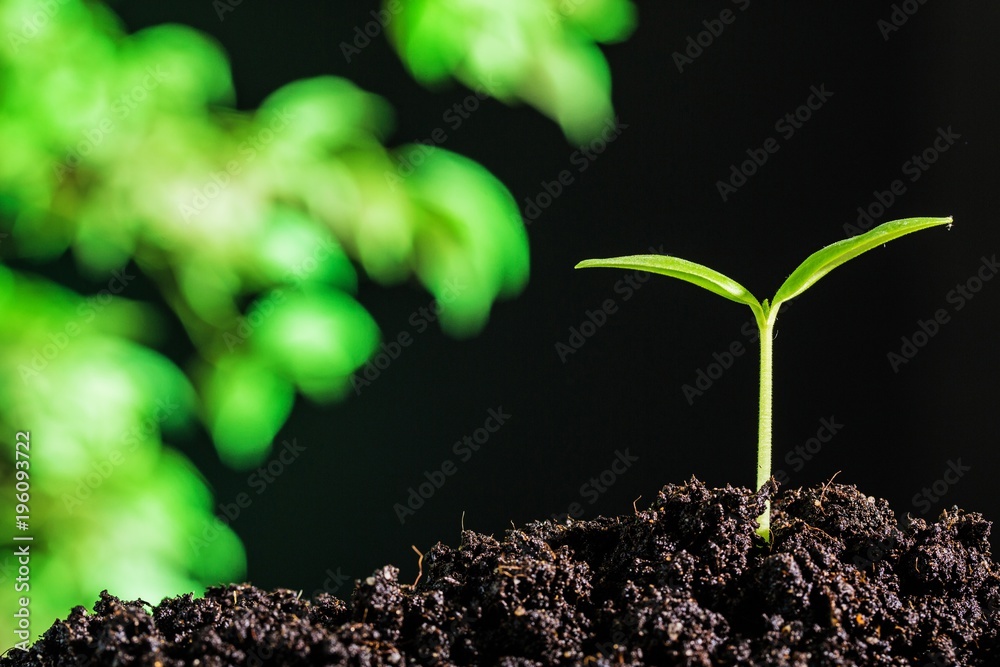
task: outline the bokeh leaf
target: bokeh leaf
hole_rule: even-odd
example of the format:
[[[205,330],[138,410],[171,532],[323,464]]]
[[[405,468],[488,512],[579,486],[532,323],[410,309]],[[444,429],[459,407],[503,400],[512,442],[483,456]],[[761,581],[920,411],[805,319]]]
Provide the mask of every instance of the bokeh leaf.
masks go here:
[[[585,142],[595,138],[613,113],[610,97],[610,79],[607,62],[593,42],[613,43],[628,38],[636,24],[636,10],[631,0],[573,0],[572,4],[546,0],[512,0],[505,2],[474,0],[386,0],[385,11],[390,12],[396,4],[399,10],[387,28],[399,55],[416,79],[428,85],[438,85],[453,77],[468,87],[509,103],[526,102],[558,122],[571,141]]]
[[[374,351],[379,337],[377,325],[364,308],[347,294],[315,286],[287,293],[275,292],[264,297],[248,316],[249,321],[259,320],[260,324],[252,339],[255,351],[268,360],[306,395],[320,401],[340,396],[348,386],[350,375],[365,362]]]
[[[410,147],[425,154],[420,167],[402,183],[418,212],[417,273],[435,296],[442,310],[441,319],[442,327],[454,335],[467,336],[478,332],[488,319],[490,305],[497,296],[511,296],[523,290],[529,275],[528,239],[515,200],[499,181],[478,164],[443,149],[427,151],[426,147]]]
[[[236,468],[246,468],[260,463],[266,455],[275,436],[291,412],[295,394],[293,385],[259,361],[249,356],[226,357],[209,375],[202,393],[206,420],[220,456],[225,463]]]
[[[2,93],[0,97],[0,229],[3,257],[64,275],[66,251],[92,286],[84,296],[0,266],[0,424],[8,433],[32,424],[45,447],[34,491],[45,522],[38,539],[48,547],[33,563],[35,618],[63,616],[72,605],[91,604],[101,589],[153,600],[242,576],[246,561],[237,536],[213,517],[211,493],[191,463],[165,444],[163,431],[189,425],[190,414],[200,416],[224,461],[239,468],[261,460],[288,417],[297,391],[317,401],[338,398],[350,374],[372,354],[379,335],[374,320],[351,295],[365,279],[387,284],[418,279],[440,300],[444,329],[463,336],[482,327],[495,300],[523,289],[528,273],[527,239],[511,193],[481,166],[443,150],[401,175],[399,153],[385,147],[394,120],[387,102],[341,78],[325,77],[290,83],[271,94],[257,111],[236,110],[232,74],[223,51],[212,38],[182,25],[158,26],[125,36],[122,22],[100,2],[11,0],[0,3]],[[593,39],[612,39],[621,17],[601,26],[587,8],[626,0],[585,0],[576,10],[532,27],[536,3],[516,7],[490,39],[472,44],[475,64],[496,79],[496,96],[508,101],[526,100],[567,123],[561,111],[586,100],[585,113],[605,113],[610,85],[606,64]],[[179,332],[194,351],[187,373],[148,348]],[[450,77],[470,33],[454,33],[457,45],[441,71]],[[12,468],[9,452],[0,458],[0,484],[5,486]],[[564,89],[543,86],[535,99],[529,86],[555,76]],[[288,298],[268,313],[268,298],[280,292]],[[0,633],[9,636],[9,620],[0,619]],[[497,9],[482,4],[485,19]]]

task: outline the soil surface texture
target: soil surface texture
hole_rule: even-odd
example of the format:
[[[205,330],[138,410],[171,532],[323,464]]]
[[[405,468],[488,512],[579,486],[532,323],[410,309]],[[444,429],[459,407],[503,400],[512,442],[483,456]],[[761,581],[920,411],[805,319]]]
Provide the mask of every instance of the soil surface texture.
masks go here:
[[[987,543],[992,524],[979,515],[952,508],[931,523],[909,516],[898,522],[887,503],[840,484],[781,492],[775,496],[770,546],[755,535],[756,519],[775,490],[711,489],[694,479],[685,485],[666,485],[650,508],[620,517],[558,523],[543,520],[506,533],[502,540],[465,530],[458,549],[439,544],[425,554],[417,586],[399,582],[397,568],[386,566],[358,582],[348,604],[327,594],[310,601],[289,590],[266,592],[245,584],[210,588],[203,599],[185,595],[152,606],[103,594],[91,614],[77,606],[65,621],[57,621],[28,652],[12,649],[0,662],[0,667],[35,665],[147,665],[151,666],[296,665],[473,665],[511,667],[554,665],[826,666],[1000,666],[1000,572]]]

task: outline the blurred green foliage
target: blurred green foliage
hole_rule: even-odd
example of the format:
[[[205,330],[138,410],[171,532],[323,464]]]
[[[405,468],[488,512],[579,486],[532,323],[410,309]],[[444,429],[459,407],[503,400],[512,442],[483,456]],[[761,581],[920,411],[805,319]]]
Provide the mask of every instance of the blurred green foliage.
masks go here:
[[[573,142],[591,141],[612,114],[610,68],[595,42],[612,43],[628,39],[637,24],[636,9],[631,0],[415,0],[384,0],[384,13],[399,16],[387,24],[398,53],[416,79],[428,85],[438,84],[453,77],[472,89],[483,89],[496,98],[507,103],[526,102],[557,122]]]
[[[32,609],[36,634],[77,604],[90,605],[104,587],[121,596],[152,600],[243,577],[246,557],[235,533],[215,517],[209,487],[190,461],[164,443],[164,434],[183,437],[195,418],[210,432],[221,460],[237,468],[260,463],[291,412],[297,393],[319,402],[340,398],[379,343],[378,325],[354,296],[362,278],[387,285],[415,279],[440,299],[442,328],[456,336],[474,335],[485,324],[495,299],[518,294],[528,279],[528,243],[516,203],[504,186],[480,165],[448,151],[421,145],[385,148],[393,116],[385,101],[333,76],[294,82],[275,92],[253,113],[233,111],[234,92],[227,58],[214,41],[184,26],[164,25],[126,36],[117,18],[102,4],[80,0],[0,0],[0,290],[0,426],[6,443],[0,456],[0,517],[13,522],[13,433],[31,431]],[[566,12],[546,0],[523,0],[509,5],[407,1],[395,36],[408,63],[420,79],[499,77],[498,98],[526,100],[560,121],[569,136],[581,136],[609,111],[607,65],[591,42],[623,38],[635,19],[628,1],[578,0]],[[136,285],[154,286],[198,353],[181,368],[153,350],[164,343],[165,314],[138,299]],[[69,253],[81,277],[105,287],[85,297],[44,278],[48,266]],[[0,555],[0,601],[11,610],[16,566],[11,541]],[[484,43],[484,20],[503,31]],[[2,637],[11,637],[10,615],[0,618]],[[518,46],[514,61],[499,54],[510,45]],[[489,14],[468,21],[469,6]]]

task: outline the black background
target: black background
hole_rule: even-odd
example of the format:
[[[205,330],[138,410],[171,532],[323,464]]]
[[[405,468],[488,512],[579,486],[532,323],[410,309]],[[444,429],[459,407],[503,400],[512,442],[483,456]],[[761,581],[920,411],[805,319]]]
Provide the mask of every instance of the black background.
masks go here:
[[[585,518],[631,512],[633,498],[647,504],[662,485],[696,476],[712,485],[753,485],[756,450],[757,348],[741,332],[750,310],[678,281],[654,276],[627,300],[614,287],[626,272],[571,269],[579,259],[645,252],[651,246],[722,270],[763,300],[807,254],[846,236],[843,228],[898,178],[907,189],[877,221],[924,215],[955,215],[955,228],[925,231],[869,253],[825,278],[780,316],[775,346],[774,469],[787,472],[792,486],[822,483],[833,477],[890,501],[896,513],[922,514],[912,497],[942,477],[951,460],[970,468],[924,516],[955,506],[1000,518],[997,406],[1000,356],[995,347],[1000,280],[989,281],[960,311],[946,296],[999,250],[997,94],[999,5],[910,1],[917,12],[885,40],[877,24],[894,12],[891,3],[784,3],[680,2],[640,4],[640,26],[630,41],[605,48],[613,73],[615,106],[625,129],[581,174],[558,127],[531,109],[488,101],[454,132],[442,115],[470,92],[459,85],[432,92],[413,82],[382,35],[347,63],[339,47],[371,19],[372,3],[241,3],[220,19],[210,1],[117,4],[129,31],[164,22],[186,23],[217,37],[232,59],[240,107],[249,109],[287,82],[316,75],[339,74],[386,98],[398,112],[391,146],[424,139],[441,126],[450,136],[444,147],[481,162],[508,186],[522,206],[567,169],[575,179],[530,226],[532,279],[522,296],[496,306],[487,329],[475,339],[457,342],[431,327],[358,396],[326,408],[301,401],[279,438],[295,438],[307,450],[259,495],[247,485],[248,473],[223,468],[205,436],[177,444],[203,469],[220,503],[249,490],[254,502],[231,524],[247,545],[250,580],[263,587],[336,588],[330,572],[361,578],[385,563],[397,564],[405,582],[417,574],[412,544],[424,552],[439,540],[457,546],[463,512],[465,527],[492,534],[582,503]],[[389,339],[414,328],[407,320],[432,298],[414,284],[387,288],[366,282],[358,295]],[[450,458],[459,470],[402,526],[392,507]],[[725,203],[715,185],[770,136],[781,148]],[[952,317],[913,359],[894,372],[886,357],[940,308]],[[749,349],[691,405],[681,389],[736,340]],[[501,406],[512,418],[466,463],[452,453],[452,444],[483,425],[489,409]],[[737,19],[680,73],[672,55],[728,7]],[[555,348],[608,298],[618,309],[564,364]],[[775,122],[807,101],[812,85],[834,93],[791,139],[776,133]],[[914,183],[901,165],[931,145],[942,127],[962,137]],[[609,467],[619,449],[639,460],[591,505],[580,486]],[[844,427],[798,471],[785,462],[786,453],[807,441],[830,416]]]

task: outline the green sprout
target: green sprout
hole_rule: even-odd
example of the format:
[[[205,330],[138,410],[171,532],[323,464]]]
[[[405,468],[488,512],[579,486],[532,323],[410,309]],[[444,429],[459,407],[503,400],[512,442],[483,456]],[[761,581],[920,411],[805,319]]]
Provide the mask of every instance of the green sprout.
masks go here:
[[[908,218],[884,223],[866,233],[834,243],[812,254],[793,271],[779,288],[770,303],[766,299],[761,303],[743,286],[726,276],[705,266],[675,257],[663,255],[637,255],[603,259],[583,260],[575,268],[603,267],[646,271],[680,279],[692,283],[730,300],[748,305],[753,312],[760,334],[760,375],[757,486],[758,490],[771,479],[772,439],[773,334],[775,322],[780,306],[801,294],[833,269],[869,250],[904,235],[930,227],[951,224],[953,218]],[[770,542],[770,501],[758,521],[758,532],[766,541]]]

